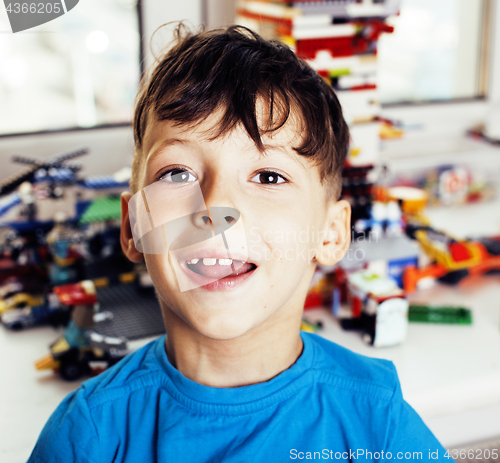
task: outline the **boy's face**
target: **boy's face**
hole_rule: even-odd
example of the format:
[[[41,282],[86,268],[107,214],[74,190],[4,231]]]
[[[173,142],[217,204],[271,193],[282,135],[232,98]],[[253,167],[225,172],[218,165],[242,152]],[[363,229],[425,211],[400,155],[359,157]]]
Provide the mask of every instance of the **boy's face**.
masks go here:
[[[217,113],[192,128],[176,127],[169,121],[150,121],[143,140],[143,162],[138,184],[139,190],[156,182],[170,182],[181,175],[185,182],[175,186],[189,189],[190,182],[198,181],[206,209],[229,208],[225,218],[229,225],[239,222],[229,246],[231,252],[241,251],[232,248],[231,243],[243,244],[246,265],[233,261],[246,273],[221,279],[200,287],[204,277],[217,269],[210,257],[210,249],[220,248],[211,240],[189,248],[195,251],[188,256],[182,253],[144,254],[145,261],[164,310],[171,310],[190,327],[206,337],[214,339],[233,339],[260,325],[279,320],[286,310],[299,314],[317,262],[330,265],[341,259],[348,247],[350,211],[346,201],[327,200],[317,169],[306,157],[297,154],[291,147],[300,145],[300,133],[291,119],[271,137],[262,136],[267,151],[261,154],[242,126],[213,141],[207,141],[218,118]],[[130,227],[128,223],[127,203],[131,195],[124,194],[123,211],[122,243],[129,258],[138,261],[143,257],[131,243]],[[191,214],[193,229],[215,226],[210,212]],[[194,280],[193,289],[183,290],[179,276]],[[172,209],[177,206],[167,201],[163,207]],[[200,250],[200,259],[196,263],[196,249]]]

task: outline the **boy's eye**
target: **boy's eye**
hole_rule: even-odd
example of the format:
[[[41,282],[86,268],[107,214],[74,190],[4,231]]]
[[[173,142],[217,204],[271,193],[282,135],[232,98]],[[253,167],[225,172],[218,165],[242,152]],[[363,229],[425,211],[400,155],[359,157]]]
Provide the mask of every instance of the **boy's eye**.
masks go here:
[[[286,183],[287,179],[284,176],[273,171],[261,171],[254,176],[251,180],[256,183],[267,184],[273,184]]]
[[[191,172],[184,168],[178,167],[170,169],[165,172],[160,176],[158,180],[163,180],[172,183],[182,183],[193,182],[197,180],[197,177]]]

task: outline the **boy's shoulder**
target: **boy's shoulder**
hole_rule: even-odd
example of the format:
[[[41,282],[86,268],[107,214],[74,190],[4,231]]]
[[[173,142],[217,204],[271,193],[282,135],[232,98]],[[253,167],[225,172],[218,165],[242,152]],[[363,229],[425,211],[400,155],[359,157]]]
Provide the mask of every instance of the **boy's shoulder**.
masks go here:
[[[127,407],[122,407],[123,401],[127,401],[136,394],[135,401],[141,403],[148,390],[157,387],[164,379],[155,358],[165,339],[164,336],[150,342],[122,359],[106,371],[82,383],[80,387],[66,396],[53,413],[45,425],[28,462],[93,462],[104,461],[100,452],[109,440],[106,430],[113,430],[115,436],[124,437],[116,430],[120,423],[127,423]],[[99,407],[106,405],[119,405],[110,412],[110,407]],[[141,419],[143,415],[136,410],[135,419]],[[95,415],[103,412],[97,420]],[[101,440],[101,436],[106,436],[106,440]]]
[[[370,357],[360,354],[316,334],[304,332],[302,337],[314,346],[315,356],[313,367],[317,377],[317,381],[324,382],[340,388],[389,400],[393,397],[394,393],[400,386],[396,369],[392,361]]]

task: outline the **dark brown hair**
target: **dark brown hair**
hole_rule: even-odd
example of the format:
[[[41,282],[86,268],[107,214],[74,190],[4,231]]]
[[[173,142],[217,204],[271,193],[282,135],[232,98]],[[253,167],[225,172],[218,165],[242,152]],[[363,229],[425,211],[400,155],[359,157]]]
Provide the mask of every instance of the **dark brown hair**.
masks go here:
[[[243,25],[192,33],[182,23],[176,28],[174,45],[157,63],[150,77],[145,80],[137,97],[133,125],[136,152],[132,169],[131,189],[135,192],[137,188],[137,177],[142,160],[141,148],[149,117],[172,121],[177,125],[192,126],[221,108],[225,111],[217,124],[214,139],[231,131],[240,122],[259,150],[264,151],[261,135],[280,129],[291,116],[298,115],[303,143],[293,148],[298,154],[312,158],[320,172],[321,184],[326,179],[332,195],[339,196],[341,171],[348,148],[349,132],[338,100],[332,88],[307,64],[296,56],[288,46],[278,41],[266,40]],[[256,103],[258,98],[268,103],[266,127],[259,127],[256,112]]]

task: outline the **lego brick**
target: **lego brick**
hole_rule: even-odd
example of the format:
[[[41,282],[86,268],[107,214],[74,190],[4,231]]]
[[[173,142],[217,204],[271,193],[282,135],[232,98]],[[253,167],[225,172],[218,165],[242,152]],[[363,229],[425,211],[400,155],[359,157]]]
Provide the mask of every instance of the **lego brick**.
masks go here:
[[[293,2],[293,6],[299,9],[304,15],[325,14],[329,14],[338,18],[346,18],[375,17],[384,18],[398,13],[400,6],[400,0],[386,0],[382,3],[375,3],[372,1],[365,1],[361,4],[354,1],[337,0],[319,1],[309,1]]]
[[[314,59],[306,60],[311,67],[316,70],[324,69],[327,70],[332,71],[340,69],[348,69],[350,74],[360,74],[377,73],[377,59],[375,54],[368,54],[346,57],[339,57],[335,58],[327,51],[319,51]]]
[[[389,261],[389,266],[391,261],[396,261],[400,262],[404,259],[409,259],[416,258],[420,252],[420,247],[417,243],[404,235],[397,237],[387,237],[383,235],[377,240],[354,241],[350,247],[350,251],[340,262],[340,267],[347,270],[358,268],[367,262],[381,260],[383,259]]]
[[[298,56],[304,59],[314,59],[319,51],[329,51],[332,57],[347,57],[359,54],[370,52],[370,41],[361,36],[350,36],[300,39],[296,41],[296,52]]]
[[[356,32],[356,27],[352,24],[344,24],[334,25],[333,24],[326,26],[316,26],[311,28],[307,27],[292,27],[292,35],[296,40],[307,39],[323,38],[336,37],[346,37],[353,36]]]
[[[434,323],[451,324],[461,324],[468,325],[472,324],[472,315],[471,310],[461,307],[446,307],[411,304],[409,308],[409,321],[414,322]]]
[[[103,176],[88,178],[83,180],[79,182],[82,187],[92,189],[98,190],[102,189],[123,188],[128,188],[129,184],[128,180],[126,181],[117,181],[114,176],[110,175],[111,176]]]
[[[149,290],[139,291],[134,284],[127,284],[123,285],[114,285],[103,288],[99,288],[97,293],[100,305],[100,312],[109,311],[113,314],[113,318],[96,323],[94,329],[97,333],[108,336],[117,337],[124,337],[130,340],[138,339],[158,335],[165,333],[165,329],[159,303],[153,290]]]
[[[368,85],[375,86],[376,89],[377,78],[376,73],[361,75],[352,75],[354,74],[347,75],[343,75],[338,78],[337,85],[338,89],[346,90],[356,88],[360,88]]]
[[[120,218],[121,214],[120,196],[107,196],[93,200],[80,219],[80,223],[83,224],[111,220],[116,220]]]
[[[21,203],[21,199],[18,193],[14,193],[6,197],[0,199],[0,216],[2,216],[6,213],[12,208]]]

